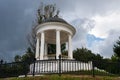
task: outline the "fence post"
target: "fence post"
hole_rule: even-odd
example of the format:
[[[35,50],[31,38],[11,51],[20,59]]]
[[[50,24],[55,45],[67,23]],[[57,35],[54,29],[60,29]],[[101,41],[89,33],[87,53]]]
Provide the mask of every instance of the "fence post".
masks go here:
[[[20,62],[15,62],[15,64],[22,64],[24,77],[27,77],[27,62],[23,61],[23,62],[18,63]],[[12,67],[13,62],[11,65]]]
[[[3,60],[1,58],[0,64],[3,64]]]
[[[0,63],[0,73],[1,71],[0,76],[1,78],[2,73],[1,66],[2,68],[3,60],[1,60]]]
[[[3,64],[3,60],[1,58],[0,65],[0,70],[2,65]],[[2,71],[0,71],[0,72],[1,72]]]
[[[61,55],[59,55],[59,76],[61,76]]]
[[[33,65],[33,77],[35,74],[35,66],[36,58],[34,58]]]
[[[92,76],[95,77],[95,75],[94,64],[95,64],[93,60],[92,61]]]

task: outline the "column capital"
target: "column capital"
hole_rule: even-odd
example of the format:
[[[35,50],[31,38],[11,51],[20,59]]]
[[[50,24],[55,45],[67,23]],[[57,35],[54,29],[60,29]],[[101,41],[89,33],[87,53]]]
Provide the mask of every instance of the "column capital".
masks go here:
[[[72,36],[72,34],[70,33],[68,33],[68,36]]]
[[[62,31],[60,29],[56,29],[56,31]]]
[[[46,31],[42,31],[39,33],[44,33]]]
[[[42,32],[41,32],[37,34],[36,33],[36,38],[39,38],[39,40]]]
[[[39,35],[36,35],[36,38],[39,39]]]

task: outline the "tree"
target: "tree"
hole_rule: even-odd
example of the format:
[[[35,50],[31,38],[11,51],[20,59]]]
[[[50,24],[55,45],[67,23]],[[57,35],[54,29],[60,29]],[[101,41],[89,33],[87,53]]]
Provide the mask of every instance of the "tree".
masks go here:
[[[34,54],[32,52],[31,48],[29,48],[27,49],[26,54],[22,55],[21,57],[20,55],[17,55],[14,57],[15,62],[11,64],[14,64],[14,66],[9,66],[9,65],[7,66],[9,69],[3,68],[7,70],[6,73],[8,73],[8,70],[9,72],[13,72],[13,71],[15,72],[15,71],[17,71],[16,73],[9,73],[9,75],[14,74],[15,75],[18,76],[18,75],[24,75],[27,74],[29,72],[29,66],[31,63],[33,63],[34,60]],[[15,63],[16,62],[16,63]]]
[[[16,55],[14,58],[14,61],[17,62],[22,62],[20,61],[25,62],[27,62],[25,63],[31,64],[34,60],[35,55],[33,53],[31,49],[32,48],[28,48],[25,54],[21,56],[20,55]]]
[[[119,57],[115,54],[113,56],[112,54],[111,60],[114,62],[118,61]]]
[[[94,60],[99,61],[103,60],[103,57],[99,54],[94,54],[95,56],[93,58]]]
[[[34,60],[35,55],[32,53],[31,48],[28,48],[26,52],[26,54],[22,55],[22,57],[21,61],[28,62],[26,63],[31,64]]]
[[[30,33],[29,32],[27,39],[28,37],[28,42],[33,53],[35,54],[36,46],[36,32],[35,28],[38,27],[36,26],[40,24],[47,19],[51,18],[52,17],[58,17],[59,13],[59,10],[57,10],[55,5],[52,4],[44,5],[41,3],[41,6],[38,8],[37,13],[37,19],[35,20],[35,24],[34,24]],[[51,51],[55,52],[54,48],[55,50],[55,45],[48,44],[50,49],[52,48],[53,50]]]
[[[14,58],[15,62],[20,62],[21,60],[21,56],[20,55],[16,55]]]
[[[99,61],[103,60],[103,57],[99,54],[95,54],[91,52],[93,51],[86,49],[88,48],[77,48],[77,49],[73,51],[73,56],[76,60],[85,61],[90,61],[94,60],[95,61]]]
[[[116,44],[114,44],[113,50],[117,57],[120,59],[120,38],[119,36],[119,40],[116,41]]]
[[[85,48],[80,48],[82,49],[78,48],[77,49],[73,51],[73,56],[76,60],[85,61],[89,61],[93,60],[93,58],[95,55],[89,50]]]

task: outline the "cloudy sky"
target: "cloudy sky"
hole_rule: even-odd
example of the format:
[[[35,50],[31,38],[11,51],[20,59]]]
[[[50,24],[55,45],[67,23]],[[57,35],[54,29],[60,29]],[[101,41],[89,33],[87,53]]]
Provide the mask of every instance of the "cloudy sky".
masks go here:
[[[110,57],[114,54],[113,53],[112,49],[115,42],[118,38],[120,35],[120,0],[0,0],[0,59],[3,59],[7,61],[12,61],[14,56],[17,54],[21,55],[24,54],[27,47],[27,41],[26,37],[28,33],[29,33],[34,20],[35,20],[36,15],[36,11],[42,1],[45,4],[56,4],[57,7],[60,11],[60,17],[64,19],[75,27],[77,31],[76,34],[73,39],[73,46],[74,50],[76,48],[86,47],[91,50],[95,53],[98,53],[104,57]]]

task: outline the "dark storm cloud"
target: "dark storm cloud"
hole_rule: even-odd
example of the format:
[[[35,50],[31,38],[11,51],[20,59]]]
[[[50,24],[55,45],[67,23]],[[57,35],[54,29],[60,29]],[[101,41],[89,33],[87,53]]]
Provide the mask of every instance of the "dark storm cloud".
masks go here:
[[[34,21],[36,13],[35,13],[37,8],[38,8],[40,1],[34,0],[36,1],[28,0],[0,0],[0,59],[2,59],[11,60],[15,54],[20,54],[24,52],[25,52],[25,50],[27,46],[27,41],[26,37],[30,30],[32,25],[33,20]]]

